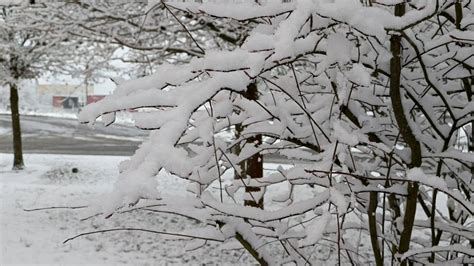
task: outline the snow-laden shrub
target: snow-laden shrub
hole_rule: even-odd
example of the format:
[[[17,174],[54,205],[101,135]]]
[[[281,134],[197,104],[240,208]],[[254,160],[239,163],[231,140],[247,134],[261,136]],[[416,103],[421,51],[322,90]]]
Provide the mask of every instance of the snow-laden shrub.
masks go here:
[[[315,246],[328,246],[335,251],[330,261],[357,264],[373,262],[379,265],[386,263],[472,263],[474,234],[472,225],[473,155],[472,135],[473,107],[472,95],[473,77],[473,1],[346,1],[302,0],[289,3],[270,1],[266,4],[166,3],[181,11],[208,17],[254,23],[254,28],[241,46],[231,50],[206,50],[204,56],[182,65],[162,64],[153,75],[120,83],[114,93],[101,101],[87,106],[80,115],[81,122],[92,123],[100,117],[108,123],[113,123],[115,111],[143,108],[134,114],[135,126],[150,131],[150,136],[129,160],[122,163],[114,192],[102,212],[109,216],[123,206],[134,205],[141,200],[151,201],[155,210],[193,218],[208,226],[187,234],[196,240],[226,242],[234,238],[262,264],[275,263],[267,250],[269,243],[278,243],[287,260],[302,264],[311,263]],[[259,178],[249,178],[241,168],[242,162],[257,154],[287,158],[289,166],[284,164]],[[188,182],[187,193],[170,197],[159,194],[167,188],[157,186],[157,175],[162,169]],[[266,191],[264,209],[243,206],[240,191],[248,187],[261,188],[244,195],[246,200],[259,201]],[[238,127],[243,129],[232,141],[221,133]],[[371,257],[357,250],[362,241],[371,244]],[[275,186],[281,193],[273,196]],[[240,153],[233,153],[238,145]]]

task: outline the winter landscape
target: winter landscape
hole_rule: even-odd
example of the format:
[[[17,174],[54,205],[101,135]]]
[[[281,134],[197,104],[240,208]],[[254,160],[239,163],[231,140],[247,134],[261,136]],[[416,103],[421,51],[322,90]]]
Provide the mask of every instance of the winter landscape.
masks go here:
[[[474,0],[171,0],[115,1],[80,0],[74,1],[0,0],[0,265],[468,265],[474,265],[474,99]]]

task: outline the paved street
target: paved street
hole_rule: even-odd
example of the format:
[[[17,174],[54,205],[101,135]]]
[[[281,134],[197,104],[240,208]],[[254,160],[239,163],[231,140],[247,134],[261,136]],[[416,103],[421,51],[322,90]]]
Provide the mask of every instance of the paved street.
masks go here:
[[[108,127],[104,127],[99,122],[93,129],[86,125],[81,125],[75,120],[71,119],[35,116],[21,116],[21,124],[23,136],[23,147],[25,153],[73,154],[104,155],[132,155],[139,145],[146,137],[147,133],[131,126],[117,125],[112,125]],[[9,115],[0,114],[0,152],[7,153],[12,153],[11,119]]]
[[[113,124],[106,128],[99,122],[92,128],[86,125],[79,124],[77,120],[64,118],[22,115],[21,120],[22,136],[24,153],[55,154],[98,155],[108,155],[131,156],[141,143],[141,142],[147,138],[148,133],[132,126],[128,126],[119,124]],[[5,114],[0,114],[0,153],[12,153],[11,117]],[[266,162],[274,162],[295,163],[291,160],[289,160],[275,154],[264,157]]]

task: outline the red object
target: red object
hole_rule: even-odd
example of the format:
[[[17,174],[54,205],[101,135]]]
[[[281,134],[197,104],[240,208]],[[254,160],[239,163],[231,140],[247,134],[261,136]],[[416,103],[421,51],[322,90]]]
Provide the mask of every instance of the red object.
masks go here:
[[[63,102],[65,97],[61,96],[53,96],[52,101],[53,99],[52,103],[53,107],[63,108]]]
[[[87,104],[88,104],[99,101],[100,100],[104,98],[106,96],[104,95],[88,95],[87,98]]]
[[[94,103],[98,101],[103,99],[106,96],[104,95],[88,95],[87,98],[87,104]]]

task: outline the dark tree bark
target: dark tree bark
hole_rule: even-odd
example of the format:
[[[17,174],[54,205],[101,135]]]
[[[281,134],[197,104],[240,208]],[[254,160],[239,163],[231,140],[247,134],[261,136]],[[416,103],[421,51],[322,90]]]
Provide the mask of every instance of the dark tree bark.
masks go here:
[[[248,175],[251,178],[261,178],[263,175],[263,156],[259,153],[258,153],[238,164],[242,172],[233,174],[235,179],[246,178]],[[243,94],[244,97],[249,100],[258,100],[258,88],[255,82],[249,84],[246,91]],[[264,207],[263,194],[262,197],[255,200],[249,196],[244,202],[244,206],[250,206],[259,208],[263,209]],[[258,146],[262,144],[262,135],[258,135],[247,138],[247,145],[252,144]],[[262,188],[258,187],[247,186],[245,189],[246,194],[250,196],[250,193],[260,192]],[[235,135],[237,139],[243,135],[241,135],[245,128],[245,126],[238,124],[235,129]],[[241,147],[238,145],[236,145],[234,151],[236,155],[239,155],[241,151]]]
[[[23,154],[22,149],[22,145],[21,130],[20,123],[19,104],[18,89],[16,84],[12,83],[10,86],[10,100],[11,112],[12,124],[13,146],[14,155],[13,170],[20,170],[24,168]]]
[[[239,163],[240,173],[235,172],[234,177],[236,179],[244,178],[244,182],[247,176],[251,178],[261,178],[263,175],[263,157],[259,152],[251,157]],[[263,195],[258,199],[253,200],[250,193],[260,192],[262,188],[259,187],[245,186],[245,192],[248,198],[244,200],[244,206],[249,206],[264,209]],[[236,239],[257,261],[262,266],[268,265],[268,262],[264,258],[260,257],[258,250],[249,243],[241,234],[237,233],[236,235]],[[248,85],[246,92],[242,93],[244,97],[249,100],[258,100],[258,89],[256,83],[254,82]],[[261,145],[262,141],[262,135],[256,135],[247,139],[247,143],[255,144],[257,146]],[[235,135],[236,139],[240,138],[245,128],[245,126],[241,124],[237,124],[235,128]],[[235,146],[234,153],[239,156],[241,149],[240,144]]]
[[[401,37],[398,33],[391,36],[391,49],[392,57],[390,63],[390,96],[394,112],[394,115],[402,137],[411,150],[411,162],[409,166],[411,168],[420,167],[422,162],[421,149],[420,144],[414,135],[408,123],[402,102],[401,87],[401,71],[402,67],[401,58],[402,49],[401,44]],[[409,181],[407,185],[407,192],[408,192],[403,220],[403,229],[400,236],[400,241],[398,249],[398,254],[403,254],[409,250],[416,211],[419,186],[417,182]],[[404,15],[405,11],[405,3],[400,3],[395,6],[395,15],[400,17]],[[407,265],[407,260],[401,262],[402,266]]]
[[[383,259],[378,238],[377,225],[376,212],[378,201],[378,196],[377,192],[370,192],[369,205],[368,212],[369,230],[371,239],[371,243],[374,256],[375,260],[377,266],[383,266]]]
[[[260,178],[263,176],[263,156],[259,153],[258,153],[247,159],[245,163],[244,176],[246,175],[250,176],[251,179]],[[254,83],[249,84],[246,91],[244,96],[249,100],[253,100],[254,101],[258,100],[258,89],[255,81]],[[250,206],[262,209],[264,208],[263,194],[261,197],[257,198],[252,197],[245,200],[244,203],[245,206]],[[258,147],[262,144],[262,135],[256,135],[247,139],[247,142],[254,145]],[[257,192],[259,195],[262,189],[263,188],[259,187],[246,186],[245,191],[248,194]]]
[[[263,176],[263,157],[259,152],[251,157],[247,160],[246,169],[246,173],[251,179],[260,178]],[[263,194],[261,197],[253,199],[253,198],[249,199],[247,198],[244,202],[244,206],[249,206],[256,207],[262,209],[264,208]],[[257,146],[262,144],[262,135],[258,135],[248,139],[249,142],[253,143]],[[262,188],[258,187],[247,186],[245,189],[245,193],[250,193],[261,192]]]
[[[239,165],[241,172],[234,174],[234,178],[237,179],[243,178],[245,182],[247,175],[251,178],[261,178],[263,175],[263,157],[259,152],[246,160],[242,161]],[[237,233],[236,235],[236,239],[257,261],[262,266],[268,265],[268,262],[264,258],[260,257],[258,250],[249,243],[241,234]],[[259,198],[254,200],[250,195],[250,193],[260,192],[262,188],[259,187],[245,186],[245,192],[248,196],[248,198],[244,200],[244,206],[249,206],[263,209],[264,207],[263,195]],[[258,100],[258,89],[256,83],[254,82],[248,85],[247,91],[242,94],[248,100]],[[262,135],[256,135],[247,139],[247,142],[258,146],[262,144]],[[241,124],[237,124],[235,128],[235,135],[237,139],[241,137],[244,130],[245,126]],[[233,152],[237,155],[239,155],[241,151],[240,145],[236,145]]]

